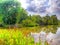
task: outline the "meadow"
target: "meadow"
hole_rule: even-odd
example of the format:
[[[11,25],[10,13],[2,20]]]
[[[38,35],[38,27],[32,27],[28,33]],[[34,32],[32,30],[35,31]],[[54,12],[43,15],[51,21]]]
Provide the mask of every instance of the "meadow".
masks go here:
[[[12,31],[8,31],[7,29],[3,30],[5,29],[1,30],[0,28],[0,45],[27,45],[27,42],[30,43],[27,41],[29,38],[27,38],[21,33],[23,32],[16,30],[15,32],[12,28]],[[31,44],[29,44],[29,45],[30,45]]]
[[[51,32],[50,31],[54,33],[56,32],[56,28],[51,28],[54,26],[46,26],[44,27],[27,27],[21,28],[9,29],[0,29],[0,45],[34,45],[34,40],[31,36],[30,33],[33,32],[38,32],[42,31],[43,28],[43,31],[47,32]],[[41,45],[41,42],[40,42],[35,45]],[[48,45],[46,42],[45,45]]]
[[[34,41],[32,37],[28,35],[26,36],[24,36],[22,32],[18,30],[14,31],[12,28],[12,32],[10,29],[10,31],[5,29],[6,30],[3,29],[2,31],[0,28],[0,45],[34,45]],[[37,45],[40,45],[42,43],[37,43]]]

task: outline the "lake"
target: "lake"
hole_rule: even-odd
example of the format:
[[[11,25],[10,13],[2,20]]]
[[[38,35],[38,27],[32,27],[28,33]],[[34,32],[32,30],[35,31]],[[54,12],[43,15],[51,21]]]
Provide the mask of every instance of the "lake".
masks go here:
[[[21,31],[22,32],[23,32],[24,35],[30,34],[32,32],[37,32],[44,31],[48,33],[50,32],[55,33],[56,33],[57,29],[60,28],[59,26],[55,25],[47,25],[49,26],[45,26],[33,27],[27,27],[17,29]]]
[[[60,28],[59,26],[55,25],[47,25],[49,26],[44,26],[32,27],[25,27],[12,29],[2,29],[4,28],[0,29],[1,30],[16,30],[14,31],[18,30],[20,31],[25,35],[27,35],[31,33],[32,32],[37,32],[44,31],[48,33],[50,32],[55,33],[56,33],[57,29]]]

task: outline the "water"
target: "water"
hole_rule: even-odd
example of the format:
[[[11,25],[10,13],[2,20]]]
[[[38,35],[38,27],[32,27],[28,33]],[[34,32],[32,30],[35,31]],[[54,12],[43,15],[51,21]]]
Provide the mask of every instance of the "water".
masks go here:
[[[49,27],[47,26],[47,27],[43,27],[41,28],[40,33],[33,33],[31,34],[34,39],[34,41],[35,43],[39,42],[39,40],[36,39],[40,39],[41,45],[45,45],[45,41],[47,41],[48,44],[50,44],[50,45],[59,45],[60,44],[60,27],[57,26],[54,26],[54,28],[49,26]],[[36,41],[37,40],[37,42]],[[48,31],[49,31],[49,32]],[[47,40],[46,40],[47,39]]]
[[[18,29],[22,31],[24,35],[27,35],[31,33],[31,32],[35,32],[38,33],[42,31],[47,32],[45,33],[53,32],[51,33],[56,33],[56,32],[59,27],[56,25],[47,25],[49,26],[45,26],[35,27],[29,27],[19,28],[21,29]]]

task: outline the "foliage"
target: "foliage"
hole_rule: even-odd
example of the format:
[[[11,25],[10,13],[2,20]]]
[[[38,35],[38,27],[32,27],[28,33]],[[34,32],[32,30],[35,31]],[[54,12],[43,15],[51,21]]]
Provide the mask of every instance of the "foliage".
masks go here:
[[[24,26],[29,27],[39,26],[44,25],[58,25],[60,21],[58,20],[56,15],[49,16],[48,13],[46,16],[42,17],[39,15],[29,15],[27,11],[21,7],[20,1],[19,3],[17,0],[4,0],[0,2],[0,23],[1,27],[3,24],[4,26],[7,25],[18,25],[18,27]]]
[[[20,15],[18,20],[20,21],[17,23],[22,23],[22,21],[28,18],[27,11],[22,8],[20,11]]]
[[[51,21],[53,25],[57,25],[58,24],[58,20],[56,16],[57,15],[52,15],[51,17]]]
[[[16,31],[12,30],[13,31],[4,30],[0,30],[0,45],[34,45],[33,37],[32,39],[31,36],[27,36],[27,37],[23,35],[23,33],[17,30]],[[38,45],[38,44],[37,43],[37,45]]]
[[[22,21],[22,25],[26,27],[31,27],[38,26],[38,24],[37,24],[31,20],[27,19]]]
[[[40,15],[33,15],[32,17],[31,15],[31,20],[40,25],[42,23],[42,19]]]
[[[1,3],[1,7],[0,5],[2,11],[1,12],[3,13],[0,13],[4,15],[3,20],[4,23],[7,24],[15,24],[16,22],[16,18],[18,11],[18,10],[20,3],[16,2],[15,2],[12,0],[10,1],[6,1]]]

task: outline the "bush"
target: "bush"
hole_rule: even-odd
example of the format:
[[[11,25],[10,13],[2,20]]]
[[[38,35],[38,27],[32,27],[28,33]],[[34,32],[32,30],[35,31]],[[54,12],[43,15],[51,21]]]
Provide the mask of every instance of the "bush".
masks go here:
[[[0,24],[0,27],[4,27],[4,25],[2,24]]]
[[[31,20],[27,19],[25,20],[23,20],[22,23],[23,26],[30,27],[38,26],[38,24],[37,24]]]

